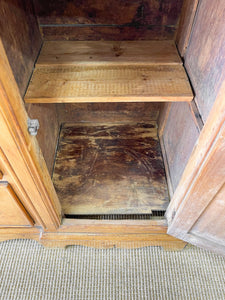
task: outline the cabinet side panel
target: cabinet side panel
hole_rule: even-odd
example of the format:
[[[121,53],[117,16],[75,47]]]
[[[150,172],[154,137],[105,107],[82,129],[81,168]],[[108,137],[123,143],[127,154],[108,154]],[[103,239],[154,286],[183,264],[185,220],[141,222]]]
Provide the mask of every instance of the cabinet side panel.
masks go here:
[[[33,119],[38,119],[39,121],[40,127],[38,131],[37,136],[38,143],[42,151],[43,156],[50,174],[52,174],[55,155],[59,132],[59,126],[57,113],[55,104],[26,104],[26,109],[29,117]]]
[[[210,0],[200,1],[189,45],[185,55],[185,65],[197,97],[197,105],[204,123],[205,123],[211,109],[215,101],[217,95],[222,83],[225,79],[225,32],[224,28],[225,12],[225,2],[222,0],[218,0],[212,1]]]
[[[176,37],[176,41],[178,48],[179,51],[182,57],[183,55],[184,57],[186,49],[188,45],[195,16],[199,0],[184,0],[181,13],[178,29]]]
[[[186,165],[188,161],[194,146],[199,136],[199,129],[197,125],[191,112],[189,104],[185,103],[173,103],[171,106],[168,118],[164,130],[162,138],[164,143],[165,151],[170,175],[173,188],[173,192],[178,185]]]
[[[20,0],[9,0],[5,1],[1,1],[0,8],[0,26],[1,38],[7,54],[12,70],[20,91],[21,96],[23,96],[33,68],[33,66],[40,49],[42,41],[37,22],[34,12],[32,1]]]

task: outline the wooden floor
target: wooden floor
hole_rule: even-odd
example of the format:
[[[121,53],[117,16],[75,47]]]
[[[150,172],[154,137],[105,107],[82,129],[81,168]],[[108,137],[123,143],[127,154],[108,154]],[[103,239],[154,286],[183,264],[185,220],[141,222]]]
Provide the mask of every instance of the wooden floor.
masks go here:
[[[173,41],[157,41],[109,42],[104,42],[100,41],[96,42],[60,42],[45,42],[39,57],[25,97],[25,102],[30,103],[40,103],[107,102],[142,102],[191,101],[193,97],[192,91],[185,71]]]
[[[53,177],[53,181],[65,215],[72,215],[113,214],[151,214],[153,210],[165,210],[168,205],[168,195],[164,169],[157,133],[156,123],[153,121],[146,124],[89,124],[64,124],[61,130]]]

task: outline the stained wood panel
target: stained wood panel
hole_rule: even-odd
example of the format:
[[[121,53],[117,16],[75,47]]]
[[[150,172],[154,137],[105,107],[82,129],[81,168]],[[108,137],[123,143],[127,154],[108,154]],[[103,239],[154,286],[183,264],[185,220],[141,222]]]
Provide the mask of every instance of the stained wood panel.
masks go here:
[[[163,137],[162,139],[164,144],[166,155],[166,159],[168,163],[169,171],[170,178],[172,183],[173,190],[174,192],[177,187],[195,144],[199,136],[199,128],[196,124],[190,109],[189,104],[185,103],[174,103],[171,107],[165,128],[163,133]]]
[[[225,11],[225,2],[222,0],[216,0],[214,1],[206,0],[200,2],[193,29],[191,40],[185,56],[185,65],[186,67],[197,97],[196,102],[203,120],[205,122],[216,98],[216,96],[223,80],[225,80],[225,33],[224,29]]]
[[[146,33],[149,38],[149,31],[156,39],[163,38],[158,33],[163,32],[165,38],[171,37],[170,31],[174,34],[182,3],[182,0],[174,1],[175,0],[165,1],[149,0],[143,1],[139,0],[125,1],[118,1],[114,0],[110,2],[105,0],[103,1],[92,0],[84,1],[85,0],[76,1],[62,0],[52,1],[34,0],[36,10],[45,38],[63,39],[78,39],[82,38],[83,40],[94,39],[120,40],[125,38],[130,39],[141,35],[141,38],[146,38]],[[66,29],[65,24],[73,26]],[[82,24],[86,26],[81,28]]]
[[[33,8],[32,1],[20,0],[8,0],[6,1],[1,1],[0,6],[0,26],[1,38],[4,46],[15,78],[17,83],[20,90],[21,95],[23,96],[29,79],[32,72],[33,66],[41,46],[42,41],[37,22],[34,12]]]
[[[164,170],[157,134],[156,122],[151,122],[147,124],[135,124],[127,125],[109,124],[65,124],[61,130],[59,146],[57,154],[53,178],[54,184],[65,214],[122,214],[127,213],[132,214],[149,213],[153,210],[161,210],[166,209],[168,202],[168,196]]]
[[[105,0],[101,1],[91,0],[82,0],[78,1],[74,0],[71,1],[67,0],[46,1],[42,0],[34,0],[36,11],[41,24],[109,24],[115,24],[120,25],[129,23],[133,23],[137,25],[150,24],[167,24],[171,25],[176,23],[181,8],[182,2],[181,0],[175,1],[158,2],[157,0],[145,1],[136,0],[128,1],[129,0],[121,1],[113,0],[109,2]]]
[[[98,41],[103,40],[107,41],[136,40],[172,40],[175,34],[176,28],[175,26],[163,26],[153,25],[136,27],[126,26],[106,26],[97,26],[99,25],[93,26],[94,25],[86,26],[87,25],[67,26],[63,25],[59,27],[57,26],[44,26],[40,27],[43,37],[45,41],[62,41],[60,40],[69,41],[83,41],[87,40],[92,41]]]

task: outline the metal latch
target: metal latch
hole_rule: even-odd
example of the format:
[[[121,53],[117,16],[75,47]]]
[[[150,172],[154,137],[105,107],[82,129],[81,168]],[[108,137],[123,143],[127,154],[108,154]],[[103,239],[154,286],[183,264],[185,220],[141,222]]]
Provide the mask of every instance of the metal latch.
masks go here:
[[[36,136],[39,128],[40,127],[38,119],[32,119],[28,118],[27,122],[28,128],[28,132],[31,134],[29,135]]]

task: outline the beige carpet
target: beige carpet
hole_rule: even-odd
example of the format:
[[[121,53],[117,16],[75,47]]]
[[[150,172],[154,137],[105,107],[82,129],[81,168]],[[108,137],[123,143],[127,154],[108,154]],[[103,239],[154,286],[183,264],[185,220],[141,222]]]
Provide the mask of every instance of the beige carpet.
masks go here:
[[[190,247],[178,252],[165,251],[158,247],[147,247],[136,249],[95,249],[90,247],[72,246],[65,249],[46,249],[34,241],[24,240],[0,242],[0,300],[13,299],[21,300],[30,299],[52,299],[56,300],[60,299],[102,299],[125,299],[210,299],[225,299],[225,258],[200,249]]]

